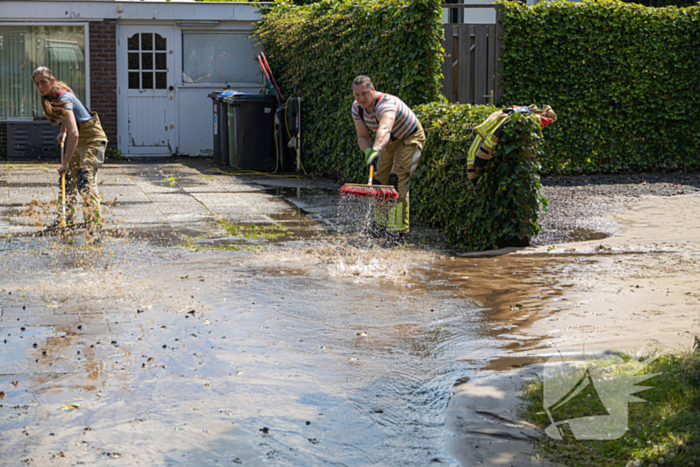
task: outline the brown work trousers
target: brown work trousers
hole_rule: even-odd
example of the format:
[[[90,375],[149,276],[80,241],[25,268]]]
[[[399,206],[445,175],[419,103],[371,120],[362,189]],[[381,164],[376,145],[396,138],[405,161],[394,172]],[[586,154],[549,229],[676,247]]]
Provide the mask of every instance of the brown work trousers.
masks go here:
[[[76,149],[70,161],[66,177],[66,213],[76,222],[101,222],[102,216],[99,195],[95,180],[98,168],[102,165],[107,145],[107,138],[101,126],[97,113],[93,112],[92,120],[79,124],[79,136]],[[76,212],[78,193],[83,200],[83,220],[78,219],[74,216]],[[59,207],[61,202],[59,194]]]
[[[382,150],[375,177],[382,185],[388,185],[392,173],[398,177],[398,188],[399,198],[395,205],[387,205],[387,203],[380,203],[375,211],[377,223],[386,227],[388,231],[399,232],[409,230],[409,191],[410,179],[417,167],[426,137],[421,124],[418,120],[416,132],[391,142]]]

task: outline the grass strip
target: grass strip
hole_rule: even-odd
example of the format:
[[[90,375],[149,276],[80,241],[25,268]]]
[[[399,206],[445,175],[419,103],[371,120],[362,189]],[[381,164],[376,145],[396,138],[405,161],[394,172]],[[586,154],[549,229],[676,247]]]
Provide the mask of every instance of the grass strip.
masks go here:
[[[577,440],[571,432],[558,441],[543,433],[535,448],[538,454],[557,464],[569,466],[700,466],[700,347],[696,345],[696,350],[661,356],[639,371],[634,365],[620,365],[621,357],[598,360],[593,364],[603,368],[608,378],[619,377],[633,378],[642,375],[658,374],[640,384],[651,388],[635,395],[648,402],[628,403],[629,417],[627,424],[627,431],[618,439],[598,440]],[[545,410],[543,402],[545,398],[543,380],[524,384],[522,395],[524,403],[520,409],[520,417],[544,429],[550,425],[552,420]],[[557,408],[559,420],[572,420],[590,415],[590,395],[585,395]],[[546,380],[548,390],[557,381]],[[629,356],[622,356],[622,360],[629,362]]]

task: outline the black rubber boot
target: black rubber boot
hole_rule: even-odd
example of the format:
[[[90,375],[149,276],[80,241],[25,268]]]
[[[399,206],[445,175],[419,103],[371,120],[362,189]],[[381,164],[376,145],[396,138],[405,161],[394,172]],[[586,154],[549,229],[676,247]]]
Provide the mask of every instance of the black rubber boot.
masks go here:
[[[380,245],[384,248],[391,248],[404,245],[405,241],[403,232],[390,232],[386,231],[386,237],[385,241]]]
[[[369,226],[365,230],[366,235],[372,238],[377,239],[384,238],[387,234],[387,230],[385,226],[379,224],[374,220],[372,220]]]

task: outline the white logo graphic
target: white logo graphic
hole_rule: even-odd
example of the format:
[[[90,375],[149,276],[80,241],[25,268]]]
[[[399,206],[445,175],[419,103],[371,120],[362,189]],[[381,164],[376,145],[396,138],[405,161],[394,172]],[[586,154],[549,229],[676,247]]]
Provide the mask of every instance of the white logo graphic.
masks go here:
[[[547,435],[555,439],[562,439],[569,429],[575,440],[610,440],[622,437],[626,432],[628,425],[628,403],[633,402],[647,402],[632,395],[648,389],[648,386],[636,385],[659,374],[638,375],[638,373],[659,356],[649,357],[645,360],[631,358],[625,359],[619,356],[595,357],[579,357],[553,357],[544,365],[543,384],[543,405],[551,423],[545,430]],[[572,412],[578,415],[574,418],[569,418]]]

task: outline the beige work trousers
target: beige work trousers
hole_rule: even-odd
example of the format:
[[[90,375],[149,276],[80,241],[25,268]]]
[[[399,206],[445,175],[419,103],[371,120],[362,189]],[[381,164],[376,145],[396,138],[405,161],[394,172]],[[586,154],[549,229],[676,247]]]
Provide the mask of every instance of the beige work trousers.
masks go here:
[[[414,133],[390,143],[382,150],[375,177],[383,186],[388,184],[391,174],[395,174],[398,178],[398,189],[399,197],[397,203],[378,203],[375,213],[377,223],[386,227],[388,231],[397,232],[405,232],[409,230],[409,191],[410,179],[417,167],[425,140],[425,134],[419,121]]]
[[[79,136],[76,149],[70,161],[66,177],[66,213],[73,218],[73,222],[81,222],[75,215],[79,193],[83,200],[84,208],[83,222],[101,222],[102,216],[99,194],[95,181],[97,170],[103,163],[107,144],[107,138],[102,128],[97,114],[93,112],[93,119],[79,124]],[[61,205],[60,194],[59,195],[59,206]]]

